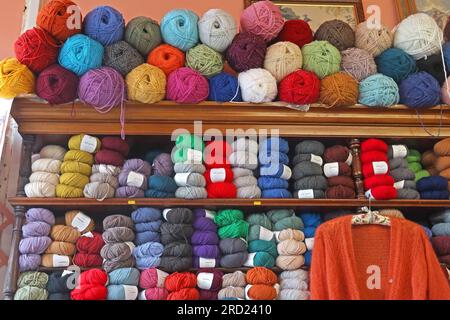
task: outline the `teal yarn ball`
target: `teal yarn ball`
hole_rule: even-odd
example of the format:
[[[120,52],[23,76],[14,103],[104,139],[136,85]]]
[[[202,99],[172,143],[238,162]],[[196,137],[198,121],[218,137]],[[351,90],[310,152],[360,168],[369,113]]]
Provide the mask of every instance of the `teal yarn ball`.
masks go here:
[[[139,270],[135,268],[120,268],[113,271],[108,274],[109,280],[109,284],[112,285],[122,285],[137,286],[139,282],[140,274]]]
[[[336,73],[340,71],[341,63],[341,55],[338,49],[332,45],[327,41],[314,41],[302,47],[303,61],[303,69],[309,71],[313,72],[321,79],[325,78],[325,77]]]
[[[415,73],[417,71],[416,62],[413,58],[404,51],[400,49],[396,48],[390,48],[392,49],[385,50],[382,54],[375,58],[376,63],[378,72],[382,74],[391,78],[398,83],[399,83],[405,79],[411,74]]]
[[[277,246],[275,242],[271,241],[259,240],[254,240],[249,242],[248,250],[250,253],[261,252],[265,252],[270,254],[271,256],[276,257],[278,256]]]
[[[396,82],[391,78],[387,76],[380,74],[376,74],[371,76],[359,83],[359,103],[371,107],[388,107],[399,103],[400,98],[399,93],[399,88]]]
[[[275,265],[275,257],[270,254],[266,252],[257,252],[254,257],[253,260],[253,264],[256,268],[257,266],[262,267],[273,268]]]
[[[83,75],[90,70],[100,68],[102,65],[104,53],[104,47],[98,42],[82,34],[77,34],[67,39],[62,48],[61,49],[58,60],[59,64],[66,69],[73,72],[79,76]]]
[[[161,34],[163,39],[166,43],[178,48],[183,51],[186,51],[195,46],[199,42],[198,25],[198,16],[192,11],[185,9],[179,9],[168,12],[161,21]]]
[[[136,300],[138,297],[138,290],[137,286],[114,285],[113,285],[109,285],[107,288],[107,300],[113,300],[117,301],[128,300]],[[127,295],[126,293],[127,290]]]

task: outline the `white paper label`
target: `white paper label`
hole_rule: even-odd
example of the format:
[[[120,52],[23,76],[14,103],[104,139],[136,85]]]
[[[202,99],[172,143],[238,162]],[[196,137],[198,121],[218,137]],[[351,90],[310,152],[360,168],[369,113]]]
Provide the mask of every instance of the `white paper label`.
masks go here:
[[[97,139],[93,137],[88,135],[84,135],[80,145],[80,150],[83,151],[90,153],[94,153],[97,147]]]
[[[339,175],[339,164],[338,162],[334,162],[332,163],[328,163],[324,165],[324,172],[325,176],[329,178],[334,177]]]
[[[245,290],[245,296],[246,300],[253,300],[248,296],[248,292],[252,286],[253,285],[246,285]]]
[[[136,300],[138,296],[138,289],[136,286],[124,285],[123,285],[125,300]]]
[[[157,287],[159,288],[163,288],[165,283],[165,279],[167,278],[169,274],[161,270],[157,269],[156,268],[157,276]]]
[[[203,158],[203,154],[201,151],[193,149],[188,149],[187,152],[187,157],[186,162],[189,163],[202,163]]]
[[[398,189],[402,189],[404,188],[405,180],[402,180],[394,183],[394,188]]]
[[[267,229],[263,227],[260,227],[260,232],[259,239],[262,240],[267,241],[271,241],[273,239],[274,235],[272,231]]]
[[[226,172],[225,168],[216,168],[210,170],[210,178],[212,183],[223,182],[225,181],[226,177]]]
[[[210,219],[213,220],[215,216],[215,212],[210,210],[205,210],[205,217]]]
[[[188,178],[191,173],[187,172],[189,173],[177,173],[174,177],[175,183],[176,181],[177,186],[182,187],[183,187],[187,186],[187,182]]]
[[[94,236],[92,232],[89,232],[82,234],[83,237],[94,238]]]
[[[91,218],[83,213],[82,212],[78,212],[75,216],[71,224],[71,226],[75,228],[81,233],[88,227],[91,222]]]
[[[346,161],[344,162],[348,165],[351,166],[352,164],[352,162],[353,158],[351,153],[349,153],[349,155]]]
[[[314,193],[313,189],[306,189],[304,190],[298,190],[298,198],[301,199],[314,199]]]
[[[406,146],[402,145],[392,145],[392,157],[395,158],[405,158],[407,155],[407,150]]]
[[[279,237],[279,236],[281,232],[282,231],[274,231],[273,233],[277,242],[280,242]]]
[[[130,171],[127,178],[127,185],[130,186],[140,188],[142,187],[144,182],[145,176],[139,173],[133,172],[135,171]]]
[[[168,209],[164,209],[163,212],[163,217],[167,222],[167,215],[172,209],[170,208],[166,208]]]
[[[372,195],[371,190],[369,190],[365,192],[365,197],[368,199],[374,200],[375,199]]]
[[[138,298],[140,300],[147,300],[145,293],[145,290],[144,290],[140,292]]]
[[[382,161],[378,161],[376,162],[372,162],[373,170],[374,170],[374,174],[377,175],[386,174],[388,171],[388,166],[386,162]]]
[[[69,266],[70,262],[70,260],[68,256],[58,255],[54,254],[56,255],[53,255],[53,267],[65,267]]]
[[[311,154],[311,159],[310,161],[317,164],[321,166],[323,165],[323,161],[322,157],[318,156],[314,154]]]
[[[257,253],[249,253],[247,259],[244,263],[244,266],[249,267],[254,267],[254,258],[256,254]]]
[[[208,273],[202,272],[197,275],[197,286],[201,289],[208,290],[211,288],[214,276],[214,274],[212,273]]]
[[[283,172],[280,178],[284,180],[288,180],[290,179],[292,175],[292,171],[288,166],[284,165],[283,166]]]
[[[314,243],[314,238],[307,238],[304,240],[307,250],[310,251],[313,249]]]
[[[202,268],[215,268],[216,266],[216,260],[214,259],[210,259],[199,257],[199,267]]]
[[[125,242],[125,244],[129,247],[131,252],[133,252],[133,251],[135,247],[134,243],[132,242]]]
[[[61,278],[67,275],[70,275],[74,273],[74,271],[70,270],[64,270],[61,275]]]

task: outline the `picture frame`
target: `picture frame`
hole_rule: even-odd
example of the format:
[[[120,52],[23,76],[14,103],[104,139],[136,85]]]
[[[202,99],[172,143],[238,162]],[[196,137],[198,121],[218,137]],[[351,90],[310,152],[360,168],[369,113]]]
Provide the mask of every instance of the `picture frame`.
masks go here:
[[[282,13],[286,20],[297,19],[302,19],[308,22],[314,31],[324,22],[329,20],[338,19],[342,20],[350,24],[354,28],[358,24],[365,21],[364,8],[363,10],[362,0],[291,0],[271,0],[274,4],[281,7]],[[263,0],[244,0],[245,9],[253,3]]]
[[[445,27],[447,20],[450,15],[450,0],[396,0],[397,11],[400,20],[402,20],[408,16],[415,13],[422,12],[426,13],[434,18],[437,23],[442,29]]]

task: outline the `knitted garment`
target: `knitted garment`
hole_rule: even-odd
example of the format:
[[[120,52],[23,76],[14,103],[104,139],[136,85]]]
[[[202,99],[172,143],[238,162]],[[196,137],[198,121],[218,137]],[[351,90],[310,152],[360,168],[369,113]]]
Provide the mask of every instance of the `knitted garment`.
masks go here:
[[[352,226],[352,215],[331,220],[319,226],[315,236],[311,270],[311,298],[318,300],[359,300],[370,299],[393,300],[450,300],[450,288],[429,240],[421,226],[405,219],[391,218],[391,227],[375,225]],[[380,289],[369,289],[367,285],[368,279],[374,273],[368,274],[366,269],[370,266],[379,266],[381,283]]]

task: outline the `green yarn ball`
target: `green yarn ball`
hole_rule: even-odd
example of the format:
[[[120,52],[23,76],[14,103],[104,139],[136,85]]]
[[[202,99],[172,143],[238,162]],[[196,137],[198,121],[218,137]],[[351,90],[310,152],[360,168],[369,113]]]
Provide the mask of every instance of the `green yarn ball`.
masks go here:
[[[219,228],[218,230],[218,234],[220,238],[220,239],[233,238],[242,238],[246,239],[247,238],[249,226],[247,222],[243,220],[239,220],[235,222]]]
[[[277,258],[278,254],[276,243],[272,241],[259,240],[249,241],[248,251],[251,253],[260,252],[265,252],[270,254],[272,256]]]
[[[302,47],[303,61],[303,69],[309,71],[313,72],[321,79],[325,78],[325,77],[336,73],[340,71],[341,55],[338,49],[332,45],[327,41],[314,41]]]
[[[189,134],[182,134],[178,136],[177,137],[175,143],[178,148],[189,148],[201,151],[203,151],[205,147],[202,137],[197,136]]]
[[[173,163],[181,163],[185,162],[189,160],[189,153],[191,152],[189,148],[180,148],[176,147],[172,150],[171,157]],[[203,153],[202,155],[202,162],[203,160]]]
[[[244,214],[241,210],[235,209],[226,209],[218,211],[218,212],[214,218],[214,220],[215,224],[219,227],[223,227],[234,223],[244,219]]]
[[[224,64],[222,55],[209,47],[203,44],[199,44],[193,48],[189,49],[186,55],[186,66],[201,73],[204,77],[210,77],[219,74],[223,70]]]
[[[409,162],[408,164],[408,168],[412,171],[417,174],[417,173],[423,169],[423,168],[420,162]]]
[[[14,296],[14,300],[47,300],[48,295],[48,291],[45,289],[32,286],[24,286],[26,287],[19,288],[16,292]]]
[[[419,171],[415,173],[415,180],[416,182],[423,178],[431,176],[430,175],[430,173],[426,170],[419,170]]]
[[[274,224],[281,220],[295,215],[295,211],[291,209],[274,209],[276,210],[271,210],[267,212],[267,215],[272,222]]]
[[[253,265],[256,267],[262,267],[273,268],[275,265],[275,258],[270,254],[266,252],[257,252],[253,260]]]
[[[279,231],[290,228],[291,229],[299,230],[303,230],[304,229],[304,225],[302,219],[296,216],[292,216],[282,219],[275,223],[273,230],[275,231]]]
[[[256,213],[248,216],[246,220],[250,225],[258,225],[263,227],[269,230],[272,230],[273,226],[271,221],[267,215],[263,213]]]
[[[20,288],[28,286],[31,286],[44,289],[46,288],[48,281],[48,276],[45,272],[28,271],[28,272],[21,273],[17,282],[17,286]]]
[[[265,228],[264,227],[257,225],[250,225],[248,235],[248,241],[260,240],[258,239],[260,239],[261,229],[261,228]],[[275,234],[273,234],[270,230],[266,232],[271,232],[272,234],[272,239],[269,240],[271,241],[276,241],[276,239]]]
[[[408,151],[407,160],[409,162],[420,162],[421,160],[421,153],[417,150],[413,149],[409,149]]]
[[[128,43],[141,53],[145,57],[156,47],[162,43],[160,28],[158,22],[146,17],[136,17],[129,21],[126,27],[124,39]]]

